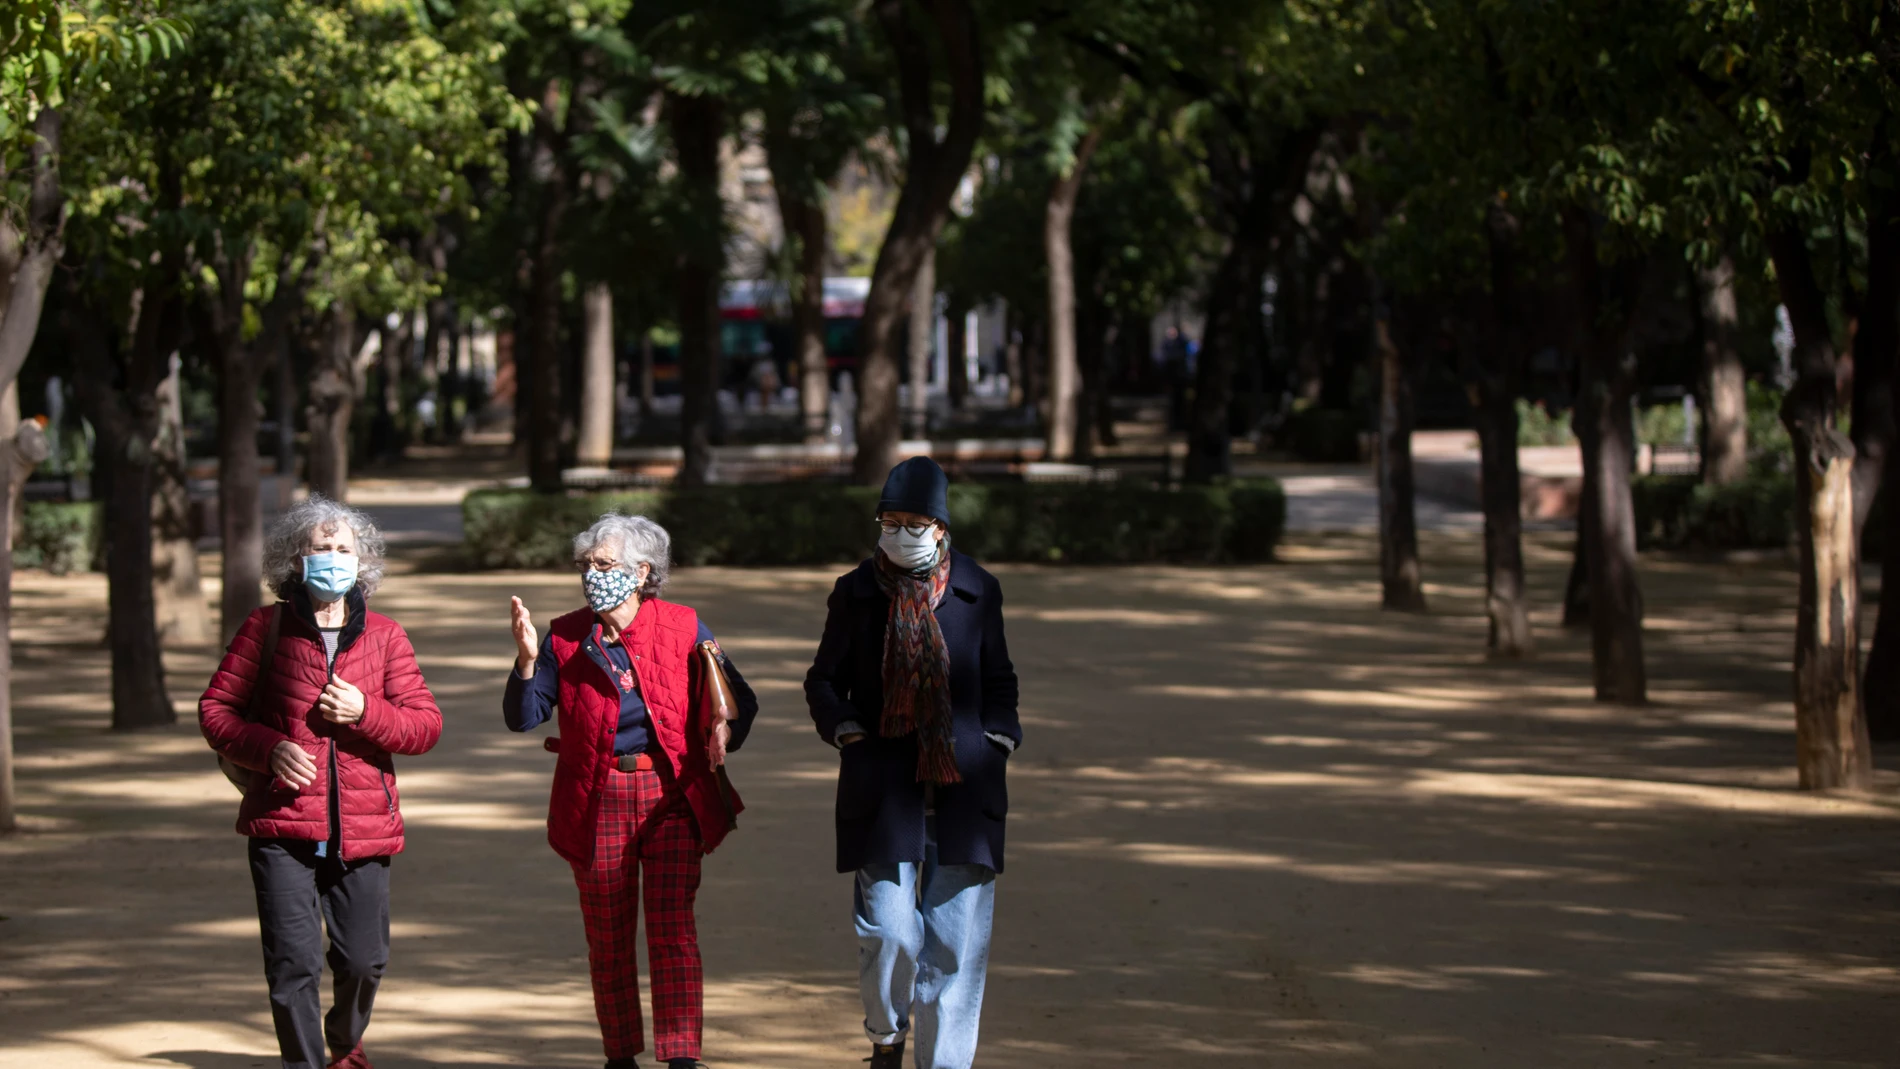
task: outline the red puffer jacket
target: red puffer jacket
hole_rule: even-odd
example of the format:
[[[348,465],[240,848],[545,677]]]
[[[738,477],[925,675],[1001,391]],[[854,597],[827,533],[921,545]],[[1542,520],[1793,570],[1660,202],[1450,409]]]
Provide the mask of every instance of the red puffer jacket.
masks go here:
[[[322,841],[328,837],[328,806],[333,772],[338,789],[342,857],[347,860],[396,854],[404,848],[404,836],[392,754],[424,754],[437,743],[443,726],[440,711],[424,681],[405,631],[390,618],[368,611],[361,596],[351,593],[348,622],[340,634],[334,674],[364,692],[365,716],[355,725],[336,725],[323,717],[316,703],[329,678],[323,644],[305,607],[288,602],[254,611],[237,632],[200,702],[200,728],[213,749],[241,766],[261,772],[240,805],[237,832],[252,837]],[[286,738],[302,746],[315,760],[318,776],[300,792],[269,773],[271,750]],[[254,721],[244,717],[254,687],[270,612],[284,611],[270,689]]]

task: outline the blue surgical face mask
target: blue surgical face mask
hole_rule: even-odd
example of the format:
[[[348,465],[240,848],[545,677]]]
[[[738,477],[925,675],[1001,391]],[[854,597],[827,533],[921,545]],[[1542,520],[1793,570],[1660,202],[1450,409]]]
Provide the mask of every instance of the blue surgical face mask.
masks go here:
[[[302,559],[304,584],[310,595],[318,601],[327,603],[339,600],[354,586],[358,575],[359,559],[355,554],[328,552],[305,555]]]

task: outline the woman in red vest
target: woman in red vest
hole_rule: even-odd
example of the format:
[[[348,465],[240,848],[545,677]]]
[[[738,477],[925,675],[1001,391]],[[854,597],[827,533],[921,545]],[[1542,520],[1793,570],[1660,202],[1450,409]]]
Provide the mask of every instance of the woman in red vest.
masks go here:
[[[523,732],[556,717],[561,734],[546,743],[557,754],[548,821],[550,844],[571,865],[579,888],[596,1007],[610,1069],[636,1069],[635,1056],[644,1050],[634,935],[640,902],[645,902],[656,1055],[672,1069],[695,1069],[701,1049],[703,1018],[702,970],[693,911],[703,856],[717,846],[742,808],[735,794],[723,790],[715,769],[742,744],[758,709],[755,695],[721,651],[718,656],[738,707],[737,720],[695,719],[695,702],[705,682],[697,648],[714,637],[691,608],[659,599],[670,570],[670,537],[661,526],[643,517],[607,514],[573,541],[587,606],[555,619],[541,640],[521,599],[511,599],[517,661],[502,702],[508,728]]]

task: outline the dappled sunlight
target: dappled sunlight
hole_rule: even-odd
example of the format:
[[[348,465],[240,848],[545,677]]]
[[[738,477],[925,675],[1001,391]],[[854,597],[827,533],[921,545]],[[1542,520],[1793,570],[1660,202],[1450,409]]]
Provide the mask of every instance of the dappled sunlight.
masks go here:
[[[1486,661],[1477,545],[1427,534],[1428,616],[1380,614],[1371,541],[1335,535],[1289,544],[1280,564],[1235,569],[1002,567],[1026,739],[1011,761],[1009,871],[1002,876],[981,1064],[1002,1069],[1111,1063],[1394,1067],[1659,1064],[1869,1066],[1888,1060],[1868,1039],[1895,987],[1900,871],[1890,860],[1900,817],[1892,772],[1867,796],[1794,792],[1787,665],[1791,571],[1674,561],[1645,575],[1654,704],[1635,711],[1592,702],[1587,637],[1555,627],[1554,608],[1570,558],[1567,537],[1536,534],[1526,541],[1540,652],[1528,662]],[[167,652],[178,727],[117,737],[106,732],[102,581],[23,575],[16,711],[25,830],[0,846],[0,1067],[254,1069],[272,1050],[251,889],[233,819],[236,800],[196,733],[192,710],[217,650]],[[397,760],[410,848],[392,864],[393,957],[368,1047],[380,1069],[489,1065],[595,1069],[600,1062],[572,876],[544,842],[552,728],[517,736],[501,727],[499,693],[513,659],[506,599],[520,594],[542,622],[580,603],[571,574],[426,572],[399,558],[377,606],[405,624],[446,717],[437,751]],[[801,690],[835,570],[678,569],[669,595],[699,610],[762,696],[762,715],[731,771],[749,806],[738,832],[706,864],[699,916],[707,973],[707,1061],[724,1069],[831,1069],[863,1058],[847,878],[832,871],[836,753],[813,733]]]

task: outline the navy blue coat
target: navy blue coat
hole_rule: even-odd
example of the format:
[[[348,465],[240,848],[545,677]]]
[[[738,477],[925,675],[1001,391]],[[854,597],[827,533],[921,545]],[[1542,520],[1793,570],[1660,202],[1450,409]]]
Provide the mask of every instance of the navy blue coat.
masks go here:
[[[915,732],[896,738],[882,738],[882,659],[890,602],[877,583],[871,559],[838,580],[829,598],[825,632],[804,688],[819,736],[834,743],[839,725],[854,721],[867,737],[842,749],[836,807],[837,871],[852,872],[868,864],[924,860],[925,790],[916,778],[917,745]],[[1018,682],[1005,642],[1000,584],[969,557],[953,550],[949,588],[935,613],[949,653],[955,755],[962,782],[935,788],[939,864],[979,864],[1000,873],[1004,867],[1004,829],[1008,806],[1006,767],[1011,750],[1022,741],[1018,713]]]

